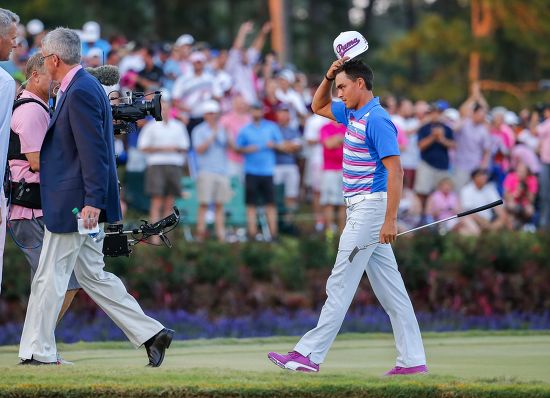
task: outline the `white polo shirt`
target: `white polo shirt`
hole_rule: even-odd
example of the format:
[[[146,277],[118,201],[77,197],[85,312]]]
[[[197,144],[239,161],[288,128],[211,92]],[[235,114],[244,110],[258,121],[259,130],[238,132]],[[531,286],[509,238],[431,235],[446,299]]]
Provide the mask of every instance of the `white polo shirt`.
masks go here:
[[[147,165],[170,165],[183,166],[185,162],[185,154],[177,151],[169,152],[162,151],[162,148],[175,147],[180,149],[187,150],[190,144],[188,132],[184,124],[174,119],[169,119],[167,123],[163,121],[157,121],[153,120],[148,122],[142,129],[139,134],[138,141],[138,149],[151,148],[158,148],[160,152],[145,153]]]

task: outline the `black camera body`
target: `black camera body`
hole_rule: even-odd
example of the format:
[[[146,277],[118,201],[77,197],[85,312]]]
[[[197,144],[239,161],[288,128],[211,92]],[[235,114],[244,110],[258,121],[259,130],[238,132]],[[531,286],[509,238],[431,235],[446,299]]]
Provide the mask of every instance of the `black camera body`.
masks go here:
[[[109,257],[128,256],[132,253],[132,246],[145,241],[152,236],[159,236],[162,242],[166,247],[171,248],[171,243],[166,234],[175,228],[178,224],[180,220],[180,214],[178,209],[174,206],[172,214],[154,223],[150,223],[144,220],[140,226],[129,230],[124,230],[123,224],[106,224],[105,229],[105,237],[103,243],[103,251],[104,255]]]
[[[147,116],[151,116],[158,121],[162,121],[161,93],[157,91],[153,93],[153,97],[150,101],[145,99],[145,94],[140,92],[133,92],[127,97],[127,102],[125,103],[111,104],[115,135],[121,134],[133,131],[135,130],[135,123],[139,120],[146,118]],[[113,98],[110,100],[115,100],[119,98]]]
[[[131,251],[128,240],[128,236],[123,232],[123,224],[105,224],[105,231],[106,235],[103,242],[103,254],[109,257],[126,256],[130,255]]]

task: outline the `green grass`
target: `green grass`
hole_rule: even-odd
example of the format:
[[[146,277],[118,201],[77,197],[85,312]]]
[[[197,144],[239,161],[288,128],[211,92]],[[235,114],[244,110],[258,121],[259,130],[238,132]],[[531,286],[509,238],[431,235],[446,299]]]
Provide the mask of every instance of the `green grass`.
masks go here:
[[[289,351],[298,338],[289,338],[197,340],[173,343],[161,368],[156,369],[143,368],[146,362],[144,349],[134,350],[129,343],[82,343],[58,346],[65,358],[75,362],[75,366],[37,367],[17,367],[17,346],[0,347],[0,397],[52,397],[56,396],[79,397],[146,397],[151,396],[192,397],[483,397],[550,397],[550,332],[517,332],[507,333],[469,332],[465,333],[426,334],[424,338],[430,371],[430,375],[387,379],[379,376],[393,365],[395,352],[392,335],[379,334],[343,335],[338,337],[321,369],[321,374],[297,374],[279,369],[266,359],[268,350]]]

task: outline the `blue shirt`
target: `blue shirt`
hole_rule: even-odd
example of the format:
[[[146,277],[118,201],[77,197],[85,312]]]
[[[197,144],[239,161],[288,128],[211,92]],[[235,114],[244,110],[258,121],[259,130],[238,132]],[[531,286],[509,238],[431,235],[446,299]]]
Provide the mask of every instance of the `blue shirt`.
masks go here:
[[[243,127],[238,134],[236,141],[236,147],[241,148],[253,145],[257,146],[259,150],[255,152],[244,154],[244,170],[246,174],[261,176],[273,176],[275,164],[275,150],[267,147],[268,142],[277,143],[282,143],[282,135],[278,125],[268,120],[263,119],[257,123],[253,122]]]
[[[292,165],[296,164],[296,160],[297,154],[293,153],[289,153],[278,151],[276,153],[276,165]],[[280,127],[281,132],[283,141],[287,141],[300,142],[300,135],[297,129],[292,128],[288,126]]]
[[[434,142],[424,150],[420,152],[421,159],[434,168],[442,170],[449,170],[449,159],[448,148],[438,142]],[[448,140],[453,140],[453,132],[451,128],[443,123],[439,122],[433,122],[423,125],[418,131],[418,142],[432,134],[432,130],[438,128],[443,128],[445,136]]]
[[[332,102],[331,110],[337,121],[347,126],[344,142],[343,169],[343,189],[345,198],[360,194],[387,191],[387,171],[382,162],[383,158],[390,156],[400,156],[397,140],[397,130],[389,115],[382,107],[379,102],[379,98],[375,97],[357,111],[346,108],[343,102],[337,101]]]
[[[203,171],[217,174],[226,175],[227,173],[227,157],[226,153],[227,137],[224,129],[220,126],[216,133],[216,138],[210,145],[205,152],[201,153],[196,152],[196,156],[199,173]],[[211,138],[214,133],[208,123],[202,122],[192,130],[192,141],[195,148],[200,146]]]
[[[170,91],[171,91],[174,85],[175,80],[182,74],[181,68],[178,62],[171,58],[169,58],[164,64],[163,69],[164,75],[163,82],[163,86]]]
[[[101,58],[102,64],[106,61],[108,54],[111,49],[111,45],[105,40],[104,39],[100,39],[93,43],[83,42],[82,43],[82,47],[81,52],[83,57],[86,57],[89,51],[93,48],[99,48],[102,52],[103,54]]]

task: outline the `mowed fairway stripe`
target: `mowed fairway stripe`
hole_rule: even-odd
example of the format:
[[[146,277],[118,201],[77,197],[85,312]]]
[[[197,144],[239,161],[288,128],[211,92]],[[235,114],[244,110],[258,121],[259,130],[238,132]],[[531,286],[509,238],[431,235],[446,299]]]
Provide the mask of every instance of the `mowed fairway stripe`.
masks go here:
[[[293,337],[233,340],[229,339],[174,342],[168,351],[164,364],[160,369],[146,369],[145,350],[134,350],[129,343],[82,343],[58,346],[66,360],[75,361],[75,366],[41,367],[17,367],[17,346],[0,347],[0,397],[3,388],[6,392],[19,388],[64,388],[68,386],[77,388],[154,389],[180,389],[184,388],[246,390],[281,388],[337,388],[390,388],[395,382],[379,376],[394,365],[395,353],[392,335],[372,334],[339,335],[318,375],[301,375],[282,370],[269,362],[266,356],[269,350],[290,351],[298,338]],[[430,375],[414,378],[414,383],[436,389],[483,385],[506,388],[519,384],[522,389],[536,388],[540,390],[537,396],[550,396],[550,332],[515,334],[474,332],[476,333],[441,334],[429,333],[424,336]],[[412,378],[405,378],[405,382],[410,382]]]

